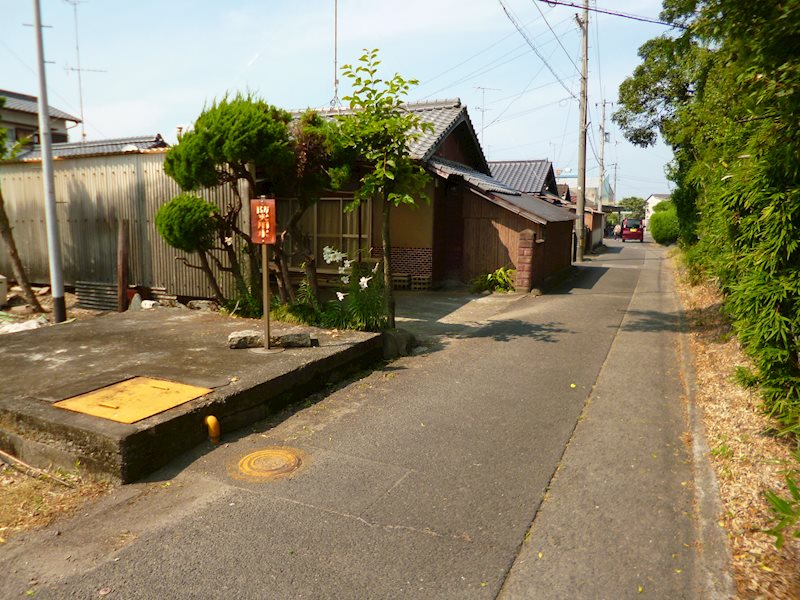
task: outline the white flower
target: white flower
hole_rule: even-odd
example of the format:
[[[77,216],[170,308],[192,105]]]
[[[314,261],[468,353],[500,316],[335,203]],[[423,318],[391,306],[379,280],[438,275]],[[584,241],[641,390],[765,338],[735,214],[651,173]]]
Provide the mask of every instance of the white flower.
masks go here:
[[[347,275],[341,277],[341,280],[345,285],[349,284],[350,279],[351,278]]]
[[[347,269],[343,266],[341,266],[338,268],[338,272],[340,275],[344,275],[347,271]]]
[[[323,257],[326,263],[329,264],[333,262],[341,262],[345,255],[341,252],[340,252],[329,246],[325,246],[323,249]]]
[[[373,267],[372,272],[374,274],[376,274],[380,266],[380,262],[376,262],[375,266]]]
[[[367,277],[365,276],[360,278],[359,283],[361,289],[366,289],[368,286],[368,282],[373,278],[371,277]]]
[[[336,294],[339,301],[341,302],[348,294],[340,292],[337,291]]]
[[[225,244],[229,246],[231,246],[233,243],[233,238],[229,236],[225,238]]]
[[[351,260],[345,259],[343,265],[343,266],[345,269],[349,269],[353,261]]]

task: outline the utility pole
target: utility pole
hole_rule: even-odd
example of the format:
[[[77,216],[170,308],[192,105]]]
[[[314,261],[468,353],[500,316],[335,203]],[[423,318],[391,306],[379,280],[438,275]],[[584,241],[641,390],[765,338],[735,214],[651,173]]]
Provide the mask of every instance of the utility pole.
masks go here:
[[[61,266],[61,254],[55,198],[49,108],[45,71],[45,65],[42,32],[40,0],[33,0],[38,73],[40,88],[38,102],[40,141],[42,161],[46,224],[50,275],[53,304],[53,322],[58,323],[66,321],[66,311]]]
[[[73,71],[77,73],[78,80],[79,98],[81,125],[81,142],[86,141],[84,112],[82,90],[82,72],[106,72],[105,70],[93,69],[85,69],[81,68],[79,43],[78,16],[77,5],[85,0],[65,0],[67,3],[72,5],[74,10],[74,17],[75,39],[77,67],[65,67],[67,72]]]
[[[607,134],[605,127],[605,111],[607,102],[604,99],[602,102],[600,136],[600,154],[599,158],[600,166],[600,177],[598,195],[598,208],[602,210],[602,205],[604,189],[605,172],[604,153],[605,143]]]
[[[576,262],[584,262],[584,233],[585,225],[584,221],[585,203],[586,172],[587,114],[588,88],[588,50],[589,0],[584,0],[583,7],[583,18],[575,16],[582,31],[582,50],[581,89],[579,115],[579,149],[577,183],[578,188],[577,203],[577,218],[575,226],[575,231],[577,239],[577,249]]]

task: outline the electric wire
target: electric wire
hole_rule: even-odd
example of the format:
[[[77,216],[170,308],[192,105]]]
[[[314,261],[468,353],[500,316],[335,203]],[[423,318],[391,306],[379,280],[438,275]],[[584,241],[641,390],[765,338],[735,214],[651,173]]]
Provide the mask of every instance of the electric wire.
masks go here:
[[[553,81],[547,81],[549,82],[528,89],[524,92],[525,94],[540,90],[557,84],[559,82]],[[500,103],[524,94],[521,91],[520,93],[511,94],[511,95],[488,102],[487,105],[491,105]],[[567,81],[573,81],[580,76],[577,74],[572,76],[564,78]]]
[[[688,26],[658,20],[620,12],[607,10],[596,7],[589,7],[590,11],[628,19],[647,23],[656,24],[682,29],[688,29]],[[565,2],[554,0],[534,0],[536,1],[543,2],[549,5],[556,5],[569,7],[583,10],[584,6],[569,2]]]
[[[450,72],[451,72],[477,57],[485,53],[492,48],[498,45],[507,39],[515,35],[512,31],[500,39],[479,51],[455,65],[424,81],[417,87],[421,88],[429,84]],[[531,24],[537,20],[535,19],[526,23],[526,26]]]
[[[511,100],[495,119],[490,122],[488,126],[491,127],[495,123],[499,121],[503,116],[510,108],[522,95],[526,93],[532,84],[542,71],[544,67],[543,65],[530,79],[525,87],[521,92],[511,99]]]
[[[564,52],[571,63],[578,73],[580,73],[580,70],[574,61],[573,61],[571,56],[562,43],[559,37],[551,26],[547,18],[535,0],[532,0],[533,5],[534,5],[541,16],[545,23]]]
[[[493,70],[516,60],[528,54],[530,50],[526,48],[526,44],[520,44],[520,45],[494,59],[482,66],[436,90],[421,98],[427,99],[443,91],[456,86],[468,80],[485,74]],[[502,59],[525,47],[525,52],[520,53],[505,61],[498,64],[494,64]]]
[[[571,97],[577,99],[577,96],[570,90],[543,56],[537,47],[533,43],[527,33],[516,18],[511,13],[502,0],[498,0],[498,1],[507,17],[512,23],[534,52],[558,81]]]

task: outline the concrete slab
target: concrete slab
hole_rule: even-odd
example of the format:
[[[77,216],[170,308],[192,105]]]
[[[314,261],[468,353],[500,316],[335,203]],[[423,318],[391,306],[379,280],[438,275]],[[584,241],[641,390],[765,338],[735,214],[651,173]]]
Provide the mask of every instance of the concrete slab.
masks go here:
[[[319,339],[319,347],[287,349],[279,354],[259,354],[245,349],[229,350],[226,337],[233,331],[260,328],[261,322],[224,316],[216,313],[165,308],[151,311],[132,311],[1,337],[2,393],[0,397],[0,448],[45,467],[47,462],[68,467],[77,460],[89,470],[106,473],[125,482],[133,481],[166,464],[171,459],[207,438],[204,417],[212,414],[220,420],[223,433],[260,419],[290,402],[381,358],[382,346],[379,334],[344,331],[330,331],[273,323],[273,335],[307,332]],[[137,376],[153,377],[212,389],[211,393],[130,425],[54,407],[56,402]]]

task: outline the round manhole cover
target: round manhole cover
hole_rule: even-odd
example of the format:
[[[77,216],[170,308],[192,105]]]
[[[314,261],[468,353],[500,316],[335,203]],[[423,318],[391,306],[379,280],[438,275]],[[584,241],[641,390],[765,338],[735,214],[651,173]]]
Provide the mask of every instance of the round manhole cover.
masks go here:
[[[263,479],[274,478],[292,473],[301,466],[302,460],[299,451],[285,447],[272,447],[254,452],[242,458],[238,464],[239,473],[248,478]]]

